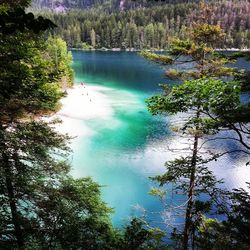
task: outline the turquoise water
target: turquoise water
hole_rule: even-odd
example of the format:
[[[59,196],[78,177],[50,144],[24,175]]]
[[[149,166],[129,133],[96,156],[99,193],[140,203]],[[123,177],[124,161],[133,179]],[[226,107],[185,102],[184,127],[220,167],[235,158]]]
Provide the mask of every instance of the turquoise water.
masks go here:
[[[118,226],[122,224],[132,215],[136,215],[139,211],[133,207],[138,205],[152,212],[159,211],[161,207],[157,199],[148,195],[148,191],[153,184],[147,177],[163,172],[165,159],[164,154],[166,151],[167,138],[169,135],[167,121],[161,118],[151,116],[146,109],[145,100],[147,97],[159,91],[158,84],[165,82],[164,71],[161,67],[148,62],[135,53],[125,52],[87,52],[73,51],[75,78],[76,85],[83,81],[88,85],[102,86],[100,92],[110,100],[110,109],[112,109],[112,115],[102,118],[96,117],[83,122],[93,132],[88,135],[75,139],[72,147],[74,152],[72,163],[73,167],[72,174],[77,177],[86,176],[91,176],[103,186],[102,190],[103,198],[115,211],[112,217],[114,224]]]
[[[107,204],[115,210],[112,216],[114,225],[119,226],[124,225],[130,216],[139,214],[144,209],[150,212],[149,218],[155,221],[160,221],[158,213],[163,208],[157,198],[147,195],[150,189],[154,184],[147,178],[164,172],[164,163],[172,157],[174,153],[169,153],[168,147],[177,148],[181,143],[181,138],[173,139],[169,131],[168,118],[156,117],[148,113],[145,103],[146,98],[159,92],[158,83],[164,83],[175,84],[164,77],[164,69],[159,66],[145,60],[133,52],[91,52],[73,51],[75,78],[75,84],[85,83],[89,86],[95,86],[104,100],[104,106],[102,110],[107,111],[103,114],[92,116],[88,119],[77,120],[78,125],[89,132],[74,139],[72,146],[73,151],[72,162],[72,175],[76,177],[90,176],[102,186],[102,197]],[[240,157],[235,158],[228,156],[216,162],[216,166],[210,166],[215,170],[218,177],[227,179],[226,185],[229,189],[238,184],[243,186],[249,175],[245,164],[238,164]],[[241,58],[235,65],[240,68],[250,69],[250,63]],[[233,148],[231,141],[226,146]],[[224,143],[218,147],[224,147]],[[83,109],[89,107],[79,107]]]

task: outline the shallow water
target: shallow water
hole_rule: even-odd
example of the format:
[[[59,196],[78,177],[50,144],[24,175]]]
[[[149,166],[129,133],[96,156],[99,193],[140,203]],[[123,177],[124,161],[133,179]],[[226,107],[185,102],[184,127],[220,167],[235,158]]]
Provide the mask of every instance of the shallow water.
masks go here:
[[[154,117],[149,114],[146,108],[145,99],[149,96],[159,91],[158,84],[165,82],[164,74],[164,70],[160,67],[146,61],[135,53],[123,52],[81,52],[73,51],[74,62],[75,78],[76,85],[83,81],[87,85],[101,86],[99,92],[103,94],[109,100],[106,104],[105,108],[111,110],[106,116],[98,117],[82,121],[92,131],[86,136],[81,136],[74,140],[72,147],[74,152],[72,163],[73,167],[72,174],[77,177],[84,176],[91,176],[103,186],[102,190],[103,198],[109,205],[115,209],[113,216],[113,221],[115,225],[121,225],[129,216],[137,214],[137,210],[132,207],[139,205],[150,211],[159,211],[160,205],[157,199],[148,195],[148,191],[153,184],[147,177],[163,172],[165,159],[164,154],[166,149],[165,140],[168,136],[168,132],[166,120],[158,117]]]
[[[98,86],[98,91],[103,97],[103,107],[105,115],[97,115],[87,119],[77,120],[78,126],[88,128],[89,133],[77,137],[72,144],[73,153],[72,160],[72,175],[76,177],[91,176],[103,186],[102,191],[103,198],[115,211],[112,217],[114,223],[117,227],[125,223],[129,217],[138,213],[138,207],[142,207],[151,212],[158,212],[161,208],[160,202],[148,194],[150,188],[153,184],[148,177],[164,172],[164,162],[171,157],[167,149],[169,145],[179,146],[181,140],[172,140],[168,126],[168,118],[155,117],[148,113],[145,103],[146,98],[160,91],[158,84],[167,82],[173,84],[164,77],[164,69],[142,58],[133,52],[91,52],[73,51],[75,78],[75,85],[85,82],[87,86]],[[231,160],[227,158],[222,165]]]

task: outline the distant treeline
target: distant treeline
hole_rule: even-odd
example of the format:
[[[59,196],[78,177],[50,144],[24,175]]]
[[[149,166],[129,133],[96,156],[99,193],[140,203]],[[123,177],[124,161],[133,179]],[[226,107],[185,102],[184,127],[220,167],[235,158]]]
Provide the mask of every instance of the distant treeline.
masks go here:
[[[69,47],[84,48],[90,46],[94,48],[123,48],[121,49],[131,48],[142,49],[147,48],[164,49],[168,47],[169,42],[173,37],[188,38],[190,33],[187,28],[191,27],[193,23],[204,17],[199,8],[199,3],[168,4],[146,8],[138,8],[125,11],[105,11],[102,7],[85,10],[79,10],[71,9],[66,12],[56,13],[47,11],[43,14],[51,19],[58,27],[52,33],[63,38],[67,43]],[[239,48],[250,47],[250,2],[245,0],[235,1],[214,1],[209,4],[210,10],[206,18],[209,24],[219,24],[223,29],[226,34],[223,42],[216,45],[221,48]]]
[[[61,6],[61,7],[68,8],[84,9],[94,7],[102,6],[105,10],[109,9],[110,10],[116,10],[121,9],[126,10],[135,8],[140,7],[149,7],[155,5],[163,5],[171,3],[173,4],[180,3],[196,2],[200,2],[202,0],[33,0],[32,3],[33,7],[38,8],[53,8]]]

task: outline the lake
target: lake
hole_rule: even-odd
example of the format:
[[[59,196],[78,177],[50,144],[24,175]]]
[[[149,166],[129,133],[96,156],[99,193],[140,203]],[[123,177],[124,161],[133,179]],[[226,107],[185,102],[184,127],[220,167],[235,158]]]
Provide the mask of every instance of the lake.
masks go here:
[[[115,210],[112,219],[115,226],[122,226],[129,218],[145,210],[152,212],[151,220],[160,211],[162,207],[158,199],[149,195],[148,193],[153,184],[149,177],[164,172],[164,163],[172,157],[168,150],[168,146],[179,147],[181,139],[177,140],[171,136],[169,125],[170,118],[153,116],[148,113],[145,102],[145,98],[160,92],[159,83],[175,84],[164,77],[164,69],[157,65],[147,61],[134,52],[72,51],[74,61],[73,66],[75,73],[75,84],[79,85],[82,81],[88,86],[95,86],[106,101],[105,108],[109,111],[102,115],[97,115],[80,122],[80,126],[87,127],[90,132],[74,139],[72,145],[73,152],[72,157],[72,176],[77,177],[90,176],[102,186],[102,197],[107,204]],[[223,160],[222,165],[228,165],[229,160],[234,167],[236,160],[229,157]],[[245,61],[239,60],[240,67],[250,67]],[[228,179],[234,180],[236,175],[233,169]],[[230,186],[233,181],[228,181]],[[86,107],[78,107],[82,110]],[[221,175],[225,171],[221,169]],[[240,177],[240,181],[245,182]]]

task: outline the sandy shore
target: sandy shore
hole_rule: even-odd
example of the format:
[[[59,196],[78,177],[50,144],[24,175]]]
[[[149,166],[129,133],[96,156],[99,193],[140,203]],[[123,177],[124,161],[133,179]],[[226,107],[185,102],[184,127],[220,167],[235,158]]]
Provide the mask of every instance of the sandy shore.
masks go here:
[[[81,86],[76,86],[66,92],[69,94],[61,100],[62,108],[57,114],[61,116],[74,118],[77,119],[84,119],[84,120],[93,118],[98,117],[102,118],[108,116],[112,114],[112,110],[110,107],[110,103],[108,99],[105,95],[101,93],[102,88],[94,86],[80,85]]]
[[[62,107],[60,111],[53,118],[59,118],[63,123],[57,126],[57,130],[62,133],[67,133],[72,136],[81,136],[88,135],[92,132],[88,126],[86,125],[86,121],[96,118],[105,119],[112,116],[112,110],[110,102],[106,96],[102,93],[102,87],[96,86],[88,86],[86,84],[82,85],[79,85],[67,90],[67,96],[61,100]]]

